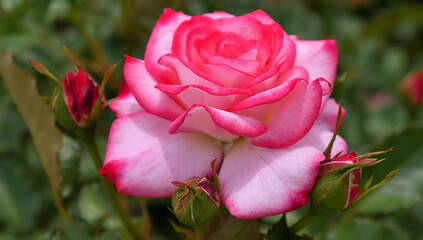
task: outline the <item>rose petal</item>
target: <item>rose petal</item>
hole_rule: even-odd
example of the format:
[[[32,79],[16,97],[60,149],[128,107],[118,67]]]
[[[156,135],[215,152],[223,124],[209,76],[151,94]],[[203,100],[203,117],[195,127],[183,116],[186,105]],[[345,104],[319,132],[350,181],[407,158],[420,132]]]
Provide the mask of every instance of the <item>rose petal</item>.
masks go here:
[[[327,102],[325,107],[314,124],[314,126],[334,132],[336,128],[336,124],[339,106],[334,99],[329,99]],[[342,108],[342,113],[341,120],[341,124],[346,114],[346,110]]]
[[[212,87],[219,86],[224,86],[215,79],[213,78],[205,78],[206,75],[200,71],[194,68],[189,67],[182,62],[176,57],[170,54],[167,54],[160,58],[159,63],[167,67],[172,70],[177,74],[178,78],[180,84],[184,85],[199,84]]]
[[[243,109],[248,109],[260,105],[273,103],[279,101],[292,91],[296,85],[303,81],[303,84],[307,84],[308,80],[308,76],[306,71],[301,68],[296,68],[286,74],[282,76],[281,79],[275,81],[273,84],[276,85],[276,81],[283,83],[278,86],[258,93],[237,103],[227,111],[235,111]]]
[[[212,13],[208,13],[204,14],[204,16],[214,19],[227,18],[234,17],[234,15],[221,11],[216,11]]]
[[[181,12],[176,12],[171,9],[165,9],[163,13],[158,21],[154,27],[149,42],[148,42],[145,54],[145,61],[146,67],[151,74],[160,82],[165,83],[174,83],[174,79],[172,79],[172,73],[169,73],[170,70],[166,67],[158,64],[158,60],[165,54],[171,53],[172,43],[174,36],[175,31],[181,23],[185,21],[190,19],[192,17],[186,15]]]
[[[175,31],[173,40],[172,45],[172,54],[184,62],[189,62],[186,54],[189,49],[193,47],[191,44],[193,44],[193,40],[188,40],[188,36],[190,39],[201,38],[205,34],[207,35],[217,31],[212,26],[213,20],[207,16],[202,15],[198,16],[194,16],[188,21],[183,22]],[[207,31],[203,31],[205,30],[204,26],[208,26]]]
[[[334,132],[336,128],[336,123],[338,111],[339,106],[334,99],[329,99],[324,110],[320,114],[310,131],[303,139],[305,141],[316,148],[322,152],[326,149],[330,142]],[[347,154],[348,148],[346,141],[342,137],[338,135],[335,140],[331,153],[332,158],[339,153]],[[347,112],[342,108],[342,113],[341,122]]]
[[[234,143],[225,153],[225,158],[219,176],[221,184],[221,194],[223,202],[233,216],[240,218],[259,218],[288,212],[299,208],[307,204],[310,191],[312,190],[320,166],[320,162],[326,158],[318,150],[306,144],[300,142],[288,148],[280,149],[273,149],[258,147],[251,144],[245,140],[241,140]]]
[[[219,64],[197,64],[196,67],[201,71],[202,71],[207,79],[216,79],[213,81],[219,81],[223,86],[235,88],[239,88],[243,86],[254,79],[254,76],[239,70],[231,67],[227,65]]]
[[[111,110],[115,113],[117,117],[118,117],[131,114],[142,110],[142,109],[133,95],[129,90],[125,82],[124,80],[120,86],[120,92],[119,94],[110,105]]]
[[[318,116],[321,104],[322,94],[322,90],[319,81],[312,81],[306,86],[306,90],[301,84],[280,101],[274,104],[274,115],[269,117],[268,127],[268,131],[262,135],[253,139],[252,143],[258,146],[273,148],[282,148],[287,147],[297,142],[308,133]]]
[[[253,92],[248,90],[235,88],[215,87],[209,87],[198,85],[175,85],[157,84],[156,87],[160,90],[165,93],[174,95],[180,100],[180,104],[187,108],[195,104],[201,104],[206,105],[210,107],[221,109],[226,109],[234,102],[240,101],[248,96],[253,95]]]
[[[186,43],[193,41],[187,41],[187,37],[192,31],[201,27],[208,30],[211,33],[217,31],[223,33],[227,32],[232,34],[237,35],[246,41],[255,41],[255,47],[257,50],[257,60],[264,65],[270,56],[274,51],[275,40],[273,27],[269,27],[253,17],[244,16],[229,18],[222,18],[213,20],[203,15],[193,17],[188,21],[183,22],[176,30],[172,49],[172,53],[176,56],[181,59],[182,62],[187,62],[187,58],[184,57],[187,48],[191,48],[193,46]],[[197,38],[191,35],[190,38]]]
[[[313,126],[313,127],[301,141],[304,141],[308,143],[312,146],[319,150],[320,152],[324,152],[327,147],[329,144],[333,135],[333,132],[328,130]],[[331,151],[331,158],[335,157],[338,153],[346,154],[348,151],[348,146],[346,142],[342,137],[338,135],[336,138]]]
[[[245,15],[246,16],[252,17],[258,20],[262,23],[268,25],[275,23],[275,21],[268,15],[263,11],[263,10],[259,9]]]
[[[232,113],[202,105],[193,105],[192,107],[172,123],[169,131],[170,133],[183,132],[203,132],[221,141],[231,141],[239,137],[239,136],[252,137],[258,136],[264,133],[267,129],[266,125],[259,121],[249,117]]]
[[[292,72],[288,70],[291,69],[292,65],[290,62],[285,62],[259,76],[242,87],[246,89],[251,89],[258,92],[258,91],[262,91],[270,88],[275,86],[274,81],[272,80],[276,80],[281,75],[289,74]],[[294,70],[295,72],[295,67]]]
[[[115,184],[117,190],[121,193],[143,197],[159,197],[170,196],[176,188],[170,183],[175,180],[182,181],[194,176],[201,177],[211,173],[210,163],[213,159],[218,158],[217,165],[219,165],[221,160],[221,153],[220,144],[203,134],[190,134],[184,133],[171,135],[167,131],[170,122],[145,112],[139,112],[134,114],[118,118],[113,124],[110,133],[106,155],[105,163],[100,172]]]
[[[297,54],[296,56],[295,65],[303,67],[308,71],[311,79],[323,78],[327,80],[332,86],[335,79],[336,74],[336,70],[338,59],[338,50],[336,45],[336,41],[332,40],[319,40],[313,41],[297,40],[293,39],[296,46],[296,50]]]
[[[231,68],[245,73],[248,73],[254,76],[257,72],[260,67],[260,63],[255,60],[246,60],[238,58],[232,58],[228,57],[216,56],[209,55],[208,57],[207,55],[208,63],[211,64],[217,65],[222,64],[226,65]]]
[[[130,90],[135,98],[144,110],[166,119],[171,120],[177,119],[176,118],[185,111],[179,105],[168,96],[159,90],[155,88],[156,82],[146,69],[143,61],[126,55],[126,59],[123,72],[124,74],[125,80]]]
[[[279,25],[275,24],[276,26],[276,30],[279,30],[280,33],[281,31],[283,35],[283,43],[281,47],[280,45],[280,50],[276,51],[275,52],[274,59],[272,59],[270,67],[271,68],[275,67],[283,63],[289,66],[289,67],[293,66],[296,58],[297,53],[296,46],[294,42],[286,32],[277,28],[278,26],[281,28]],[[276,39],[276,41],[280,42],[280,39]],[[299,66],[303,66],[301,65],[296,65]]]

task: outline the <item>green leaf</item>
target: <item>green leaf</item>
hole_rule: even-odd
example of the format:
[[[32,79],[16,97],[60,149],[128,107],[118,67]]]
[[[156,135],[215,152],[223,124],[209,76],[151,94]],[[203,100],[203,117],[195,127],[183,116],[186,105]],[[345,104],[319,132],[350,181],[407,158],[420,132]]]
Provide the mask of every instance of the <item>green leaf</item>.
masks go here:
[[[115,231],[111,230],[106,230],[105,232],[101,234],[101,236],[97,239],[100,240],[118,240],[122,239],[122,236],[118,236],[120,235]]]
[[[406,240],[411,239],[397,227],[391,225],[386,224],[380,221],[376,222],[366,218],[362,218],[356,217],[338,229],[335,230],[330,236],[329,240],[336,240],[340,239],[345,240],[354,240],[358,239],[363,240],[373,240],[377,239],[390,240]]]
[[[73,222],[71,223],[66,223],[64,227],[64,236],[59,239],[72,240],[77,240],[94,239],[92,235],[93,235],[90,231],[90,227],[82,222]]]
[[[106,225],[110,228],[121,228],[122,226],[120,222],[114,215],[114,211],[107,197],[101,187],[99,183],[92,183],[94,184],[85,185],[82,190],[78,201],[78,205],[79,211],[83,219],[87,222],[94,226],[98,226],[102,224]]]
[[[405,164],[409,161],[411,156],[423,145],[423,124],[419,124],[411,125],[386,139],[382,145],[382,148],[385,148],[394,146],[393,151],[388,153],[385,156],[389,159],[376,167],[374,167],[373,171],[375,176],[375,180],[379,180],[383,178],[386,174],[386,173],[403,166]]]
[[[79,144],[75,140],[65,135],[62,137],[63,145],[59,153],[59,161],[62,173],[63,173],[63,182],[61,188],[61,192],[64,197],[69,196],[72,192],[77,184],[79,177],[79,167],[81,156],[81,149]]]
[[[281,239],[288,240],[303,240],[312,239],[309,237],[304,235],[300,236],[293,234],[290,232],[286,222],[286,217],[284,214],[280,221],[273,225],[272,229],[268,232],[266,240],[277,240]]]
[[[16,163],[13,159],[2,158],[0,165],[0,205],[2,206],[0,209],[0,219],[4,219],[6,226],[14,230],[20,230],[31,231],[35,224],[36,216],[41,206],[41,201],[40,197],[31,186],[28,177],[23,168]]]
[[[140,219],[141,229],[141,234],[147,238],[150,238],[151,234],[151,221],[146,202],[144,199],[140,199],[142,211],[142,218]]]
[[[357,203],[369,194],[377,189],[382,186],[394,179],[395,177],[398,173],[399,169],[398,169],[391,172],[387,175],[385,177],[382,181],[375,185],[367,189],[362,193],[359,196],[355,201],[355,203]],[[371,177],[370,181],[372,179]]]
[[[375,214],[386,214],[403,209],[412,207],[423,200],[422,190],[423,182],[423,176],[421,173],[423,167],[420,162],[420,166],[408,166],[401,168],[395,180],[374,192],[360,201],[356,208],[359,213],[368,215]],[[416,154],[416,162],[421,161],[421,154]],[[388,179],[397,172],[395,171],[388,175]]]
[[[62,137],[60,132],[55,126],[54,117],[48,106],[39,98],[35,83],[35,79],[29,74],[15,66],[10,55],[0,54],[0,71],[6,88],[14,100],[19,110],[27,124],[38,152],[42,160],[43,165],[52,188],[57,208],[66,219],[71,220],[63,205],[62,198],[60,194],[60,187],[63,179],[57,159],[62,143]]]
[[[10,97],[4,89],[0,89],[0,94],[2,99],[0,101],[0,154],[5,154],[9,152],[16,151],[20,151],[20,144],[22,134],[26,131],[25,123],[17,111],[13,106],[12,108],[12,102]],[[3,86],[0,84],[0,88]]]
[[[219,229],[210,236],[207,240],[241,240],[248,239],[250,240],[261,239],[261,235],[259,227],[260,227],[257,220],[245,220],[236,218],[232,216],[228,216],[223,222],[220,229]]]
[[[197,239],[197,233],[191,229],[186,228],[178,225],[171,220],[169,220],[174,231],[183,235],[184,237],[184,239],[194,240]]]

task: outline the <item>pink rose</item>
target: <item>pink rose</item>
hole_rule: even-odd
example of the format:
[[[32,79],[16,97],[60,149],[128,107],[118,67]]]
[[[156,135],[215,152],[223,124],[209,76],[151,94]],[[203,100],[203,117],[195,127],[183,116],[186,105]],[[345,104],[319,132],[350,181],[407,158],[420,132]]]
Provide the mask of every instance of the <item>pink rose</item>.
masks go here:
[[[401,91],[410,105],[414,107],[419,107],[417,106],[423,105],[423,69],[417,69],[417,70],[409,74],[401,81],[400,88]]]
[[[224,12],[217,12],[192,17],[167,8],[156,24],[148,43],[144,61],[127,56],[124,68],[125,81],[120,94],[111,106],[118,118],[113,124],[110,133],[105,162],[101,173],[112,181],[121,193],[145,197],[159,197],[170,196],[176,189],[172,181],[183,181],[191,177],[201,177],[211,173],[210,162],[217,157],[216,169],[220,167],[221,199],[232,215],[242,218],[254,218],[278,214],[294,210],[306,204],[318,173],[320,164],[325,158],[322,153],[331,139],[336,123],[338,107],[335,101],[329,98],[336,71],[338,51],[334,40],[304,41],[285,33],[281,26],[261,10],[237,17]],[[346,143],[339,137],[332,153],[346,152]]]

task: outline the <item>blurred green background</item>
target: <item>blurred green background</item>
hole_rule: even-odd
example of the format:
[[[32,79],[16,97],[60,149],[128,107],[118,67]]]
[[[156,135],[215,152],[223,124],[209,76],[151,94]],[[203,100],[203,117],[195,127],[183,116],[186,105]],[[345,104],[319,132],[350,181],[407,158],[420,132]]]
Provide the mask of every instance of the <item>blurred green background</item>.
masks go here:
[[[374,193],[353,209],[342,213],[335,213],[318,219],[303,232],[317,239],[423,239],[423,107],[411,108],[399,93],[400,80],[409,73],[423,66],[423,5],[422,1],[400,0],[332,0],[310,1],[286,0],[104,0],[0,0],[0,51],[13,54],[16,64],[37,77],[37,86],[41,95],[50,95],[53,88],[52,82],[34,71],[28,62],[28,58],[41,62],[61,80],[74,67],[62,49],[62,45],[67,46],[100,81],[104,70],[110,65],[123,59],[123,53],[142,59],[152,28],[166,6],[193,15],[216,11],[225,11],[238,16],[261,8],[282,25],[289,34],[298,35],[300,39],[336,39],[340,51],[338,77],[347,72],[346,81],[336,84],[333,96],[338,99],[342,96],[342,105],[348,112],[341,129],[341,135],[348,141],[350,150],[359,154],[395,146],[392,152],[385,155],[388,159],[383,164],[364,170],[364,180],[375,174],[376,181],[381,179],[386,173],[399,167],[400,171],[396,179]],[[5,87],[0,82],[0,239],[122,239],[122,227],[101,188],[96,172],[86,151],[73,138],[63,136],[64,145],[60,153],[60,165],[63,171],[64,181],[61,191],[66,208],[75,220],[71,223],[66,222],[56,210],[50,187],[27,127]],[[148,205],[152,239],[180,239],[179,235],[172,230],[169,219],[175,220],[168,209],[170,199],[150,199],[142,201]],[[114,118],[113,113],[108,110],[98,126],[98,143],[104,154],[109,127]],[[106,94],[108,98],[116,97],[122,77],[122,62],[108,86]],[[140,199],[124,198],[135,219],[145,216],[140,206]],[[261,228],[264,233],[279,216],[261,220]],[[288,214],[288,222],[292,222],[303,213],[304,209]]]

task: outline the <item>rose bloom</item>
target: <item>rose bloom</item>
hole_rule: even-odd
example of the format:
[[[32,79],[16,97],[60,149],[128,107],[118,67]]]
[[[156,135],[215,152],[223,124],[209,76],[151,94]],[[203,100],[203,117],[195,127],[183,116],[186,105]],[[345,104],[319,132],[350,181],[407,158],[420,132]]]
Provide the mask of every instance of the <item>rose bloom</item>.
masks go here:
[[[338,51],[334,40],[305,41],[289,35],[270,17],[260,10],[239,17],[223,12],[216,12],[193,17],[167,8],[156,24],[147,46],[144,61],[127,55],[124,67],[124,81],[120,94],[111,106],[117,117],[111,128],[104,165],[100,172],[114,183],[119,192],[142,197],[163,197],[172,195],[176,188],[171,182],[176,180],[183,181],[191,177],[201,177],[211,174],[210,162],[215,158],[221,184],[221,199],[232,215],[241,218],[255,218],[274,215],[294,210],[307,204],[309,195],[318,174],[320,163],[326,158],[322,153],[328,144],[335,129],[338,107],[335,101],[329,98],[335,78]],[[338,137],[332,153],[346,151],[346,142]]]
[[[401,81],[400,85],[400,89],[403,94],[410,105],[417,107],[421,105],[423,105],[423,69],[419,69],[409,74]]]

